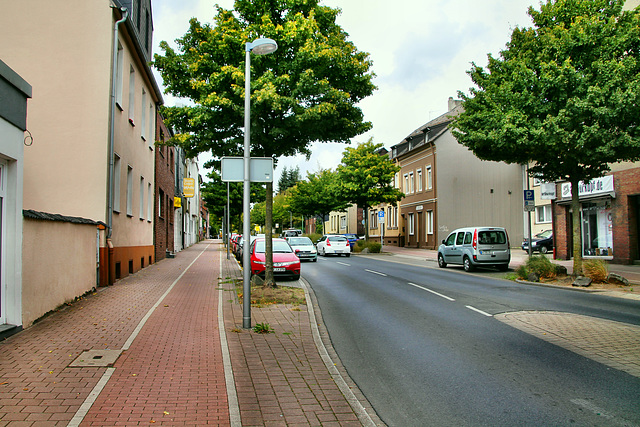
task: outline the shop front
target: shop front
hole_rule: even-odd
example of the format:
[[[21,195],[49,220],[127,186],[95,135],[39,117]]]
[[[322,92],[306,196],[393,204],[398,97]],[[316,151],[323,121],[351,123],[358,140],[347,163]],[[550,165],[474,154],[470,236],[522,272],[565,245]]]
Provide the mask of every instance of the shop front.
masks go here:
[[[615,263],[630,264],[637,256],[637,231],[635,231],[636,215],[630,215],[628,200],[636,200],[628,193],[629,187],[624,183],[630,178],[626,172],[622,172],[594,179],[586,183],[580,182],[579,192],[580,204],[580,225],[582,257],[586,259],[595,258],[610,260]],[[555,239],[556,257],[560,259],[569,259],[573,256],[572,230],[571,183],[561,183],[560,188],[560,198],[553,203],[554,219],[553,223]]]

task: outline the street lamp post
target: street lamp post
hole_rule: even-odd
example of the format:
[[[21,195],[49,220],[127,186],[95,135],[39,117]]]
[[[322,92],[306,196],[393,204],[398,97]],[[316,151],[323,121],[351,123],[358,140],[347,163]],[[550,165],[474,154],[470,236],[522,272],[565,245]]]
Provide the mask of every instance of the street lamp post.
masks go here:
[[[247,329],[251,328],[251,297],[250,278],[251,274],[250,255],[250,147],[250,56],[251,52],[258,55],[270,54],[277,50],[277,44],[274,40],[266,38],[260,38],[252,42],[247,42],[245,46],[246,57],[245,58],[245,105],[244,128],[244,154],[243,158],[244,162],[243,197],[243,306],[243,328]]]

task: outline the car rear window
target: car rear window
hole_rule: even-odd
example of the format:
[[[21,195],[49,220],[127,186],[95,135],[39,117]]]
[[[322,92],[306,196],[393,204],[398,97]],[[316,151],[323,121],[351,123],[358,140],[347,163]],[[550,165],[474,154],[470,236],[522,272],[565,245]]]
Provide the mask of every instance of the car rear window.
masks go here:
[[[331,236],[327,239],[332,242],[337,242],[341,241],[343,242],[349,240],[345,237],[341,236]]]
[[[506,244],[506,236],[504,231],[498,230],[492,230],[490,231],[480,231],[478,234],[478,240],[479,244]]]
[[[311,240],[307,237],[291,237],[293,238],[289,238],[289,243],[292,245],[308,245],[312,244]]]
[[[288,253],[292,252],[292,250],[288,243],[284,241],[277,241],[272,241],[273,249],[273,253]],[[265,253],[265,242],[266,241],[262,240],[255,243],[255,253]]]

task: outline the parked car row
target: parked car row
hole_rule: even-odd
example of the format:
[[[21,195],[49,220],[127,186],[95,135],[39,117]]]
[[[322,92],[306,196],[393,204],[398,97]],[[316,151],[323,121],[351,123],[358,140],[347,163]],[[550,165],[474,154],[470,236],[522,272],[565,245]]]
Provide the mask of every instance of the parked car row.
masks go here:
[[[318,255],[326,256],[333,255],[349,257],[358,238],[355,234],[345,235],[325,235],[314,244],[310,238],[302,235],[301,230],[287,230],[284,234],[286,238],[272,238],[273,251],[274,277],[287,277],[297,280],[300,276],[300,265],[302,260],[316,262]],[[265,263],[266,242],[264,235],[251,236],[250,251],[251,273],[264,277],[266,268]],[[234,233],[229,237],[230,250],[241,264],[243,263],[244,237]]]

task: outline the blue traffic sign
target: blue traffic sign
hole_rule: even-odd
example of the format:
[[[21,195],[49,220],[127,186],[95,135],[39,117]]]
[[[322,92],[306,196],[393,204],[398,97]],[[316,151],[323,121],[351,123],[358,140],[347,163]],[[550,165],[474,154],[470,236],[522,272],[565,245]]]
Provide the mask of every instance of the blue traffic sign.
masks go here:
[[[385,215],[383,210],[379,211],[378,212],[378,218],[384,218]]]

